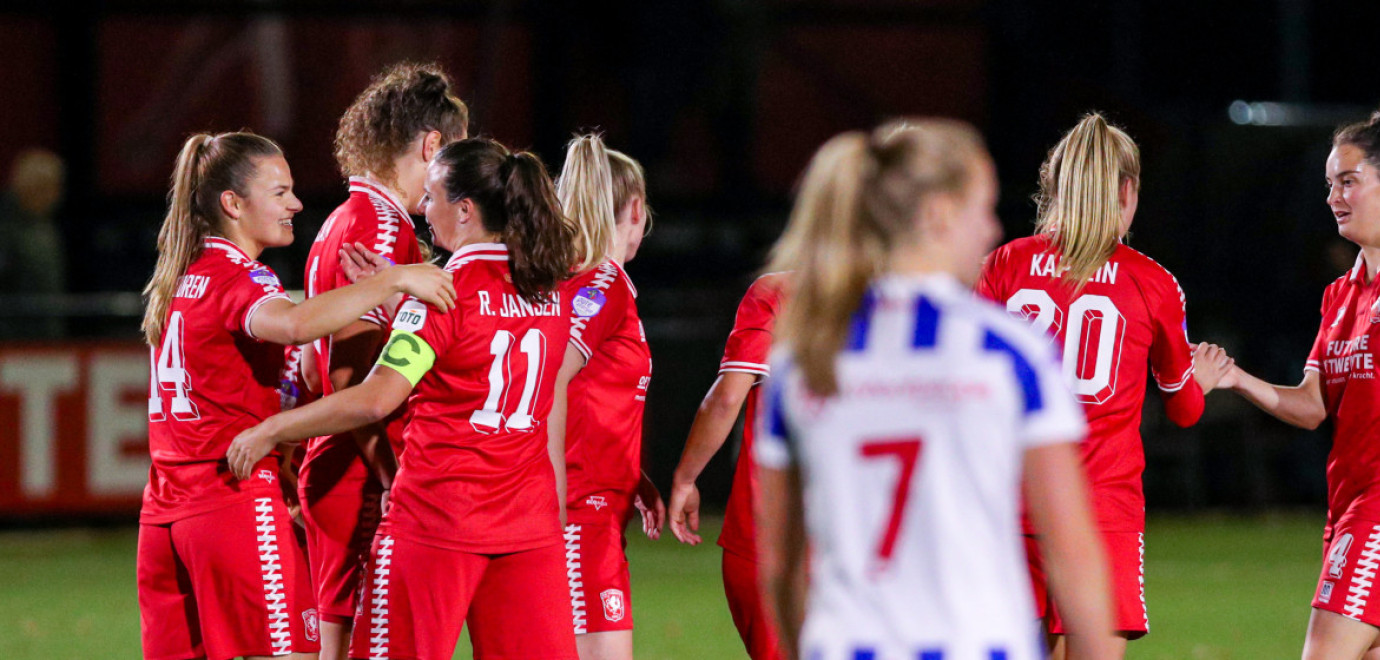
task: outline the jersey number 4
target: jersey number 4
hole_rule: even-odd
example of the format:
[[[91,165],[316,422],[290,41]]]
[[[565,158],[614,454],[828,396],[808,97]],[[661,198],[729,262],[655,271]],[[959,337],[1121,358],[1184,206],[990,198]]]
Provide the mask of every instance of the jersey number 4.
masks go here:
[[[161,348],[157,350],[150,348],[150,363],[151,373],[148,412],[150,421],[157,422],[166,420],[163,405],[163,393],[171,393],[171,412],[173,419],[180,421],[191,421],[199,418],[199,411],[187,393],[192,389],[190,375],[186,369],[183,347],[183,321],[182,312],[174,312],[169,315],[168,323],[164,330]]]
[[[1126,323],[1113,301],[1107,296],[1089,294],[1078,297],[1068,307],[1068,326],[1064,332],[1063,373],[1081,403],[1102,404],[1116,392],[1121,349]],[[1026,318],[1037,330],[1055,336],[1063,327],[1063,312],[1047,292],[1039,289],[1019,289],[1006,303],[1007,312]]]
[[[529,329],[523,336],[519,345],[519,352],[525,356],[524,385],[515,410],[505,411],[501,409],[507,399],[508,387],[513,370],[509,362],[510,352],[515,340],[515,334],[504,330],[498,330],[490,344],[490,350],[493,360],[488,373],[489,388],[487,397],[482,408],[471,413],[470,422],[475,429],[483,433],[494,433],[501,426],[508,430],[528,430],[534,426],[533,412],[536,402],[536,393],[545,359],[547,347],[545,337],[539,330]]]
[[[862,458],[866,460],[892,459],[898,463],[899,471],[892,494],[890,510],[884,530],[875,548],[875,557],[879,571],[885,568],[893,556],[910,496],[911,485],[921,453],[922,443],[921,438],[906,438],[867,442],[859,447]]]

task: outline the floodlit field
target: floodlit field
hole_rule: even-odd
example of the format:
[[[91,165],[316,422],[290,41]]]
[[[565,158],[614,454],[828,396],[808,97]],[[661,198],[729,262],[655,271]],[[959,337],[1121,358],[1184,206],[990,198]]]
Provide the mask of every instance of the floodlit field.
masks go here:
[[[1308,605],[1319,568],[1321,520],[1321,514],[1240,518],[1206,517],[1152,519],[1147,536],[1147,588],[1153,634],[1131,645],[1130,658],[1153,660],[1297,658],[1308,614]],[[135,530],[128,529],[0,533],[0,657],[12,660],[52,660],[139,657],[139,624],[134,582]],[[639,660],[745,658],[723,601],[717,547],[707,543],[695,549],[679,545],[669,535],[654,544],[638,534],[630,538],[637,653]],[[470,658],[467,640],[455,658]],[[713,539],[718,531],[711,528],[705,538]]]

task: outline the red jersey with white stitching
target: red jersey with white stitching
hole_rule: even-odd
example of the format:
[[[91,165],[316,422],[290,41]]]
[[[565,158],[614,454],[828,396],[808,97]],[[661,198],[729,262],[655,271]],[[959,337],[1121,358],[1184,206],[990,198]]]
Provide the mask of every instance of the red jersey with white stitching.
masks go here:
[[[278,458],[276,451],[259,462],[249,480],[239,481],[230,473],[225,455],[234,436],[282,410],[279,387],[284,365],[284,347],[255,339],[249,329],[253,314],[267,301],[288,298],[272,269],[248,257],[234,242],[210,237],[177,285],[157,347],[151,347],[149,415],[150,481],[144,492],[140,521],[151,524],[165,524],[277,490]]]
[[[569,301],[556,290],[549,301],[533,304],[519,297],[510,277],[508,250],[504,244],[474,244],[456,251],[445,268],[453,273],[458,305],[446,314],[412,299],[405,303],[393,329],[414,333],[429,345],[436,355],[434,366],[420,379],[408,400],[405,447],[390,495],[390,506],[378,531],[464,552],[489,554],[515,552],[560,543],[561,533],[554,473],[547,450],[547,421],[554,398],[554,385],[570,334]]]
[[[620,527],[631,517],[633,500],[640,480],[643,412],[652,370],[651,355],[636,305],[636,291],[623,268],[610,260],[566,282],[562,289],[571,303],[571,343],[586,359],[585,367],[573,378],[567,389],[566,463],[567,467],[567,513],[570,523],[590,524],[611,521]]]
[[[770,273],[760,277],[751,285],[737,309],[734,326],[727,340],[719,372],[743,372],[758,376],[758,381],[749,392],[746,402],[742,444],[739,451],[723,526],[717,543],[726,550],[748,559],[757,560],[753,504],[757,487],[756,471],[752,450],[760,384],[770,375],[768,358],[772,344],[774,323],[782,302],[785,273]]]
[[[1104,531],[1144,531],[1144,497],[1141,479],[1145,461],[1139,430],[1146,387],[1147,366],[1163,394],[1184,393],[1201,401],[1202,394],[1193,378],[1192,349],[1187,340],[1184,296],[1175,278],[1162,266],[1134,249],[1121,244],[1081,291],[1074,292],[1060,277],[1058,249],[1043,235],[1018,239],[999,248],[987,258],[976,290],[1049,334],[1062,353],[1063,373],[1088,416],[1089,433],[1081,448],[1100,529]]]
[[[1345,515],[1380,522],[1380,441],[1380,376],[1370,343],[1373,338],[1380,342],[1380,287],[1376,281],[1365,282],[1365,261],[1359,255],[1355,266],[1325,289],[1321,309],[1322,316],[1318,333],[1304,369],[1320,372],[1323,395],[1329,419],[1333,422],[1333,443],[1327,463],[1329,529]]]
[[[421,263],[422,256],[412,220],[403,204],[383,185],[365,177],[350,177],[350,197],[330,215],[319,231],[308,256],[305,282],[308,298],[351,284],[340,265],[339,251],[343,246],[357,242],[384,258],[401,265]],[[352,434],[346,433],[333,436],[309,439],[306,444],[302,478],[304,487],[311,490],[314,479],[362,481],[369,475]],[[329,377],[332,338],[327,336],[312,343],[316,366],[322,385],[322,396],[336,391]],[[390,418],[386,431],[395,453],[401,453],[401,438],[403,431],[403,415],[401,410]],[[385,331],[391,323],[386,308],[380,307],[365,314],[362,320],[381,326]]]

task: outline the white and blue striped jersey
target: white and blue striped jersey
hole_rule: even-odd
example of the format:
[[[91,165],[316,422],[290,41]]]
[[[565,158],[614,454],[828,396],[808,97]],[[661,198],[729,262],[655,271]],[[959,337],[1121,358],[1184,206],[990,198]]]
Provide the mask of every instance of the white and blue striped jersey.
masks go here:
[[[824,399],[810,395],[786,345],[773,354],[755,456],[762,467],[778,469],[800,467],[810,556],[810,591],[800,649],[805,660],[1032,660],[1043,658],[1019,525],[1024,450],[1038,445],[1080,440],[1085,430],[1084,413],[1068,390],[1047,339],[971,293],[948,275],[890,276],[873,283],[853,319],[850,335],[836,362],[838,394]]]

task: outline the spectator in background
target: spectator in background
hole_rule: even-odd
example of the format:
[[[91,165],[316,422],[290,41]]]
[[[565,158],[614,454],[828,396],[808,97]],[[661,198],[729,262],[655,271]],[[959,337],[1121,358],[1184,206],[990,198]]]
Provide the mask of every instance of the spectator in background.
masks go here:
[[[63,197],[65,180],[65,165],[59,156],[43,148],[31,148],[21,152],[14,160],[7,189],[0,197],[0,294],[57,294],[65,291],[65,276],[62,238],[54,220],[55,212]],[[38,339],[57,337],[63,334],[62,318],[50,317],[0,319],[0,337]]]

